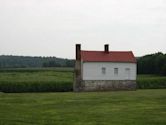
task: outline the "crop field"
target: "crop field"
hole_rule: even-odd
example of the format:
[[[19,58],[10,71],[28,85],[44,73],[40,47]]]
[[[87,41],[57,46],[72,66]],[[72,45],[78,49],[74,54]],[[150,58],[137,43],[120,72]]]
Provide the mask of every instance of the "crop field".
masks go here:
[[[162,88],[166,88],[166,76],[152,75],[138,75],[137,78],[137,84],[139,89],[155,89],[158,88],[156,89]]]
[[[7,92],[38,92],[57,91],[70,91],[72,90],[73,78],[73,69],[69,68],[45,68],[41,69],[1,69],[0,72],[0,91]]]
[[[57,93],[0,93],[0,125],[62,125],[166,125],[166,89],[155,89],[147,90],[149,89],[143,90],[132,91],[106,92],[93,92],[75,93],[71,92]]]
[[[0,69],[0,91],[5,92],[57,92],[72,91],[73,79],[73,69],[71,68],[25,68],[21,69],[17,68],[18,69]],[[138,75],[137,80],[138,88],[141,89],[151,89],[160,88],[166,88],[166,76],[146,75]]]

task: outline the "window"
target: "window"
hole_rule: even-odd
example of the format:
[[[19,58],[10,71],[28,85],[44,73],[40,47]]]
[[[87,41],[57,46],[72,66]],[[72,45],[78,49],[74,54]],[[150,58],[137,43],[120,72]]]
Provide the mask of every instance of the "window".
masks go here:
[[[128,72],[129,70],[130,72],[130,68],[129,68],[124,69]]]
[[[126,79],[130,79],[130,68],[125,68],[125,73]]]
[[[114,75],[118,75],[118,68],[114,68]]]
[[[106,68],[104,67],[102,67],[102,74],[106,74]]]

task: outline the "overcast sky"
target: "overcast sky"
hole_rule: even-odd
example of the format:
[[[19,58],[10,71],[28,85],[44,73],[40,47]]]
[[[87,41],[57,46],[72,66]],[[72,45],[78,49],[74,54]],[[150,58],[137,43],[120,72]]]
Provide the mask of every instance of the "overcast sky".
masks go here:
[[[81,43],[84,50],[103,50],[103,45],[107,42],[110,46],[110,50],[115,50],[119,51],[132,50],[135,56],[139,56],[150,53],[154,53],[160,51],[166,54],[166,0],[0,0],[0,55],[5,54],[32,56],[54,56],[66,58],[75,58],[75,43]]]

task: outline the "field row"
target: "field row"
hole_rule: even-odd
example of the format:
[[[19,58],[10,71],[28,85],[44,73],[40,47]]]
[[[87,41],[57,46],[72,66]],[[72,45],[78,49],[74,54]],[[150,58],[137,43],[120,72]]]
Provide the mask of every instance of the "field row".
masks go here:
[[[17,71],[11,70],[5,70],[0,72],[0,91],[5,92],[48,92],[55,91],[59,92],[68,91],[72,91],[73,77],[73,71],[70,69],[41,69],[43,70],[37,69],[32,69],[24,70],[20,69],[22,70],[15,70]]]

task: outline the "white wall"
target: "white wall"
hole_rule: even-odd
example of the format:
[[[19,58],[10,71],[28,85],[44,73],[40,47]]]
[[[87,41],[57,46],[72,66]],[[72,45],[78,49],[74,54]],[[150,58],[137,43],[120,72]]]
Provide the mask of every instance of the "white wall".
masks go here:
[[[83,62],[82,65],[82,76],[83,80],[136,80],[136,63],[121,63],[105,62]],[[115,75],[114,72],[114,68],[118,68],[118,75]],[[106,72],[104,75],[102,72],[102,67],[105,67],[106,68]],[[127,74],[125,69],[128,68],[130,69],[130,73],[128,74]]]

